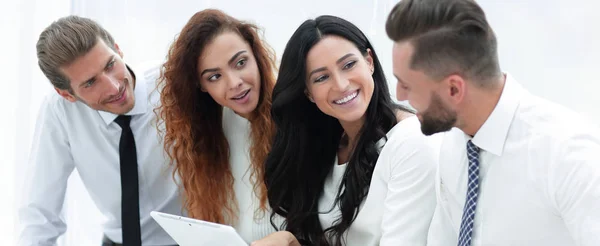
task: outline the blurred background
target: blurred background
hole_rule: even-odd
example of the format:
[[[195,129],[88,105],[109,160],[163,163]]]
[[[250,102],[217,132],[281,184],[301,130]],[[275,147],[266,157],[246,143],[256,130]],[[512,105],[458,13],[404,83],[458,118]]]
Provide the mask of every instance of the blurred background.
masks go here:
[[[27,164],[34,126],[42,98],[49,93],[55,93],[37,66],[35,44],[41,31],[55,19],[71,14],[89,17],[103,25],[114,37],[124,53],[124,60],[133,66],[147,62],[164,60],[167,49],[187,20],[196,12],[206,8],[218,8],[239,19],[252,22],[263,28],[266,41],[273,47],[279,58],[292,32],[305,20],[324,14],[337,15],[354,23],[367,34],[374,46],[386,71],[392,93],[396,83],[392,75],[391,52],[392,42],[386,37],[384,25],[390,10],[399,1],[363,0],[305,0],[301,1],[281,0],[170,0],[0,0],[0,73],[1,77],[0,122],[0,245],[14,245],[20,228],[16,216],[16,207],[20,203],[23,181],[23,166]],[[598,69],[600,64],[600,26],[600,17],[597,13],[600,2],[587,0],[479,0],[498,38],[502,69],[512,74],[522,85],[533,93],[556,102],[583,114],[596,124],[600,124]],[[59,245],[99,245],[102,235],[99,226],[104,219],[94,207],[76,172],[71,176],[63,212],[68,225],[67,233],[59,239]]]

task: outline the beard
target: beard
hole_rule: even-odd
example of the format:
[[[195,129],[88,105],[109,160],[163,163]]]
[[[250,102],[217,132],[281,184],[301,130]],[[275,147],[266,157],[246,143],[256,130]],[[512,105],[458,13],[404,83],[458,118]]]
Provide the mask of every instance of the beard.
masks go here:
[[[428,136],[432,135],[436,133],[448,131],[453,128],[457,120],[457,116],[456,112],[452,110],[443,103],[440,97],[436,94],[432,94],[431,102],[429,108],[421,114],[421,130],[424,135]]]

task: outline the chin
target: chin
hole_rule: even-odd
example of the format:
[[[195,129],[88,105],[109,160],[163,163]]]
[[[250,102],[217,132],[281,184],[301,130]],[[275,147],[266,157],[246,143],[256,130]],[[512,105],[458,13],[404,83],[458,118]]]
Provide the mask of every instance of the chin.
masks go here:
[[[256,107],[253,107],[249,105],[246,107],[231,107],[229,108],[235,112],[235,113],[239,115],[243,115],[245,116],[250,115],[254,110],[255,112]]]
[[[356,122],[362,119],[364,114],[359,114],[361,115],[355,114],[350,114],[352,115],[345,114],[347,115],[337,115],[342,117],[334,117],[336,118],[340,121],[345,122]]]
[[[120,115],[125,114],[131,111],[134,107],[134,103],[132,102],[133,103],[129,103],[122,106],[117,109],[108,112],[110,112],[114,114]]]
[[[249,106],[248,113],[251,113],[257,110],[258,108],[258,100],[257,100],[250,105],[252,106]]]

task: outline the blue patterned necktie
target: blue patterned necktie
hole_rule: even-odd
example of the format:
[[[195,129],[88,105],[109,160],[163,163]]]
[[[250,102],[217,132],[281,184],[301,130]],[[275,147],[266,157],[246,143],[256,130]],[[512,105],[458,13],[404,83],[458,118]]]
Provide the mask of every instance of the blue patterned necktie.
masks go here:
[[[471,246],[472,233],[473,229],[478,196],[479,188],[479,153],[480,149],[469,140],[467,143],[467,151],[469,164],[468,167],[468,180],[466,200],[464,207],[458,242],[458,246]]]

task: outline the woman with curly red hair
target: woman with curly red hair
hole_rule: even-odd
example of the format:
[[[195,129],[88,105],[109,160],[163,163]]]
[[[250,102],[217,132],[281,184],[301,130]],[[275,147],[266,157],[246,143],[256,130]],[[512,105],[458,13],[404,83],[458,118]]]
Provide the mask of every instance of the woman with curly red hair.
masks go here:
[[[264,182],[264,163],[270,149],[274,133],[274,125],[271,120],[271,95],[275,80],[275,61],[272,49],[260,39],[257,26],[236,19],[218,10],[207,9],[193,15],[170,48],[158,88],[161,93],[161,106],[156,110],[163,125],[164,147],[175,167],[174,173],[180,177],[186,198],[185,205],[190,217],[213,222],[232,225],[247,242],[259,239],[274,231],[270,222]]]

